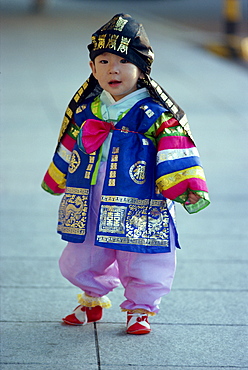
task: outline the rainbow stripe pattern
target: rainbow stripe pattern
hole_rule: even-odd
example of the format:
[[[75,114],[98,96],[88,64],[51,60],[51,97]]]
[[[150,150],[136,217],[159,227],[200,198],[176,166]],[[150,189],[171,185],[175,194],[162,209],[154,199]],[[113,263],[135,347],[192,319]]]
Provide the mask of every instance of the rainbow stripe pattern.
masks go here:
[[[43,189],[50,193],[54,195],[60,195],[65,192],[66,184],[66,176],[73,148],[76,142],[76,139],[79,132],[79,128],[73,119],[61,140],[54,155],[51,163],[44,177],[43,181],[41,185]]]
[[[206,207],[210,202],[204,173],[197,148],[185,131],[175,118],[170,118],[169,120],[165,120],[159,127],[156,132],[158,140],[157,167],[157,178],[156,183],[163,196],[172,200],[182,203],[189,213],[195,213]],[[188,203],[188,195],[190,191],[200,196],[200,200],[195,204]]]

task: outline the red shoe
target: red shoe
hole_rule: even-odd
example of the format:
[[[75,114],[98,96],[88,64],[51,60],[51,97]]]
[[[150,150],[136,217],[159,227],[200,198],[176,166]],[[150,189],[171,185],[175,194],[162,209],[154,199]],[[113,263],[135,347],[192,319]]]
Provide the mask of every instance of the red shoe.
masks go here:
[[[89,307],[87,307],[80,305],[74,309],[73,313],[69,315],[62,319],[65,324],[78,326],[81,325],[86,325],[87,323],[94,322],[101,320],[103,312],[103,310],[101,306]]]
[[[143,313],[135,313],[127,312],[127,334],[146,334],[150,333],[151,330],[150,325],[148,321],[148,315]]]

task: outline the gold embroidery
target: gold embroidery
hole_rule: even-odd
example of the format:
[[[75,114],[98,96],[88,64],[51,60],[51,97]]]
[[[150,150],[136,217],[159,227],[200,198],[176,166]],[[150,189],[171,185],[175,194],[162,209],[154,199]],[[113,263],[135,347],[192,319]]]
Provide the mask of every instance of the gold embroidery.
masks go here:
[[[115,179],[109,179],[108,186],[115,186]]]
[[[58,226],[58,232],[59,230],[62,234],[63,233],[78,235],[85,235],[86,231],[85,230],[85,226],[84,224],[84,228],[78,229],[76,229],[72,227],[68,227]],[[85,223],[85,220],[84,221]]]
[[[92,163],[91,165],[90,163],[87,167],[86,171],[87,169],[87,171],[91,171],[93,167]]]
[[[69,123],[69,119],[65,116],[64,117],[60,131],[59,136],[58,142],[59,141],[60,141]]]
[[[99,231],[105,234],[97,237],[97,240],[103,243],[136,244],[141,245],[160,246],[164,246],[168,247],[169,219],[167,208],[166,201],[153,199],[154,200],[147,199],[141,200],[137,198],[116,196],[102,196],[102,205],[100,211],[100,216]],[[125,237],[114,235],[111,236],[106,234],[125,234]],[[104,202],[111,203],[113,204],[104,204]],[[122,203],[122,205],[117,204],[115,203]]]
[[[108,29],[109,30],[113,29],[116,23],[116,21],[120,18],[117,16],[115,17],[109,21],[106,25],[102,27],[101,31],[104,31]]]
[[[110,35],[109,38],[108,42],[106,46],[106,48],[108,48],[116,50],[116,46],[117,40],[119,36],[120,35]]]
[[[96,156],[96,152],[94,152],[89,155],[89,163],[85,171],[85,173],[84,178],[89,179],[91,178],[91,174],[93,167],[93,165],[95,161]]]
[[[149,199],[142,200],[142,199],[135,198],[131,197],[119,196],[102,196],[102,201],[108,203],[120,203],[131,204],[144,205],[148,205],[150,201]]]
[[[129,20],[125,20],[120,16],[121,17],[116,16],[111,20],[104,26],[102,27],[101,31],[111,30],[113,29],[121,32],[125,26],[128,21]]]
[[[140,238],[144,239],[148,238],[157,240],[166,240],[168,236],[168,230],[169,216],[168,218],[166,203],[160,203],[160,206],[155,206],[147,205],[149,206],[134,205],[130,205],[128,209],[126,221],[126,236],[132,239]]]
[[[130,167],[129,172],[129,174],[131,178],[134,182],[138,184],[142,184],[145,183],[146,179],[146,162],[144,161],[138,161]]]
[[[78,94],[81,96],[84,90],[83,86],[81,86],[78,91]]]
[[[121,17],[119,17],[119,18],[116,22],[115,27],[114,25],[114,30],[120,31],[121,32],[125,26],[128,21],[129,20],[125,20]]]
[[[107,35],[105,33],[104,35],[100,35],[98,39],[98,44],[97,49],[100,49],[105,48],[105,40]]]
[[[89,159],[89,163],[94,163],[95,159],[95,156],[91,155],[90,155]]]
[[[126,210],[127,208],[123,206],[117,206],[103,205],[101,206],[100,215],[100,220],[99,231],[101,232],[112,233],[123,234],[125,233],[124,224],[125,219],[126,215]]]
[[[110,173],[109,177],[108,186],[115,186],[116,182],[115,178],[116,178],[117,163],[115,163],[119,161],[118,160],[119,147],[113,147],[112,149],[112,153],[110,167]]]
[[[75,150],[74,149],[71,156],[70,163],[68,169],[68,170],[70,173],[74,173],[77,169],[79,166],[81,162],[80,157],[77,151]]]
[[[66,190],[68,193],[76,195],[88,195],[89,193],[89,189],[81,188],[67,187]]]
[[[205,178],[203,170],[200,166],[193,166],[195,167],[187,168],[187,169],[171,173],[163,176],[156,180],[156,183],[160,190],[166,190],[172,187],[185,180],[192,178],[197,178],[201,179],[205,181]]]
[[[117,168],[117,163],[111,163],[110,168],[110,170],[116,170]]]
[[[79,131],[80,130],[72,126],[70,129],[70,133],[73,137],[75,140],[77,138]]]
[[[59,218],[58,231],[69,234],[80,235],[85,235],[86,231],[86,218],[88,210],[88,196],[89,192],[88,189],[74,188],[68,187],[67,192],[64,196],[61,203],[59,211]],[[68,193],[71,189],[72,193]]]
[[[76,113],[80,113],[86,108],[86,104],[82,104],[84,105],[80,105],[76,110]]]
[[[66,117],[64,117],[63,122],[63,126],[64,126],[68,125],[69,121],[70,120]]]
[[[111,158],[112,163],[113,162],[117,162],[118,160],[118,155],[112,155]]]
[[[92,39],[93,46],[93,50],[96,50],[97,48],[97,37],[96,36],[92,36],[91,41]]]
[[[129,38],[122,36],[120,44],[117,50],[118,51],[120,51],[122,53],[128,54],[128,47],[131,40],[131,38]]]
[[[82,86],[84,90],[88,87],[88,80],[86,80]]]
[[[127,237],[115,236],[106,236],[98,235],[96,240],[102,243],[124,244],[138,245],[149,246],[162,246],[167,247],[170,245],[169,244],[168,240],[158,240],[141,238],[131,239]]]
[[[78,102],[80,98],[80,96],[77,92],[74,97],[75,102]]]
[[[71,118],[73,114],[73,112],[70,107],[67,107],[60,131],[58,139],[58,141],[59,143],[61,139],[65,132],[70,121],[68,118],[68,117]],[[89,79],[88,78],[75,94],[73,99],[74,99],[77,103],[85,89],[88,87],[88,83]],[[66,117],[66,113],[69,116],[67,117]]]
[[[132,197],[120,196],[104,196],[103,194],[102,198],[102,202],[111,203],[118,203],[129,204],[146,206],[150,204],[150,206],[152,206],[163,207],[165,202],[164,200],[159,200],[151,199],[153,200],[147,199],[141,199]]]
[[[71,118],[73,114],[72,110],[68,107],[66,110],[66,114],[67,114],[69,118]]]

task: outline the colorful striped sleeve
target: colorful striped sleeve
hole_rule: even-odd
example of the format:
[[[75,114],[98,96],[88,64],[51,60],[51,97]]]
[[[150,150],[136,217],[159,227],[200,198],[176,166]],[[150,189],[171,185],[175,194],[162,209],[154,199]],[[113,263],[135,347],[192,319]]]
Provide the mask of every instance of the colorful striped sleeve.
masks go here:
[[[163,113],[157,121],[156,124],[157,151],[157,178],[156,183],[163,196],[172,200],[182,203],[186,210],[190,213],[195,213],[206,207],[210,203],[206,181],[204,173],[197,148],[187,133],[175,118],[172,117],[171,114]],[[188,199],[189,191],[201,196],[198,202],[194,204],[190,203]]]
[[[74,146],[76,142],[76,139],[79,132],[79,128],[73,120],[69,126],[68,126],[67,130],[58,146],[54,155],[51,163],[45,175],[41,185],[44,190],[54,195],[60,195],[65,192],[66,182],[66,178],[71,155]]]

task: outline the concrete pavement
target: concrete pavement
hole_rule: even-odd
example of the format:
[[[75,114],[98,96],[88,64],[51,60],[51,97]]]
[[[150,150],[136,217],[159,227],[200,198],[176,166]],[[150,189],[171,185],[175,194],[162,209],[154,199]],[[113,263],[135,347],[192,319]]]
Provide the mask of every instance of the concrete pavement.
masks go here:
[[[245,66],[209,54],[202,46],[219,35],[202,30],[196,31],[157,16],[158,8],[166,14],[166,2],[148,2],[88,1],[80,2],[52,1],[44,14],[36,15],[27,12],[27,2],[21,0],[13,7],[14,1],[3,1],[1,55],[2,94],[1,101],[1,234],[1,368],[5,370],[44,369],[78,370],[205,369],[248,369],[247,342],[248,325],[247,320],[247,264],[248,260],[247,241],[248,202],[246,197],[247,181],[247,70]],[[193,133],[199,148],[207,177],[212,203],[210,207],[196,215],[189,215],[178,205],[178,226],[182,248],[178,253],[178,266],[172,292],[163,299],[159,315],[152,319],[152,333],[146,336],[126,336],[125,331],[125,315],[118,308],[123,299],[123,289],[119,288],[109,295],[114,307],[107,310],[101,322],[80,327],[69,327],[61,324],[61,318],[75,307],[77,290],[60,276],[57,261],[65,244],[56,233],[57,209],[61,198],[51,196],[40,189],[40,183],[52,156],[64,110],[73,93],[89,75],[87,48],[91,33],[116,13],[122,11],[130,13],[144,24],[156,56],[152,74],[179,103],[187,113]]]

